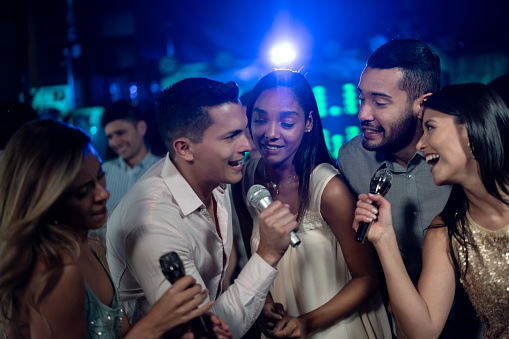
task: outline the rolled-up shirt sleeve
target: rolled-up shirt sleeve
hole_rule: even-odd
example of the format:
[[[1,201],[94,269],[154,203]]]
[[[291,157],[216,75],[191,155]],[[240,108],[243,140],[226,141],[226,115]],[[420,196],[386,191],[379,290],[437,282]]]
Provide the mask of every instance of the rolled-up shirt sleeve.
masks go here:
[[[215,300],[211,312],[223,318],[236,338],[241,337],[252,325],[260,313],[269,289],[277,274],[276,270],[256,254],[252,256],[233,284],[225,291],[220,290],[232,247],[232,228],[231,205],[228,192],[222,186],[214,190],[213,194],[217,204],[216,217],[217,227],[212,221],[200,199],[170,161],[167,157],[163,162],[156,164],[137,182],[111,215],[108,228],[109,262],[114,282],[120,293],[128,316],[132,325],[148,312],[150,308],[171,286],[161,271],[159,258],[171,251],[176,251],[183,263],[186,274],[194,277],[197,283],[208,290],[208,300]]]
[[[278,272],[258,255],[255,253],[249,260],[234,282],[217,300],[215,304],[212,308],[212,312],[223,317],[228,324],[239,324],[238,328],[230,328],[235,337],[240,337],[248,330],[255,321],[260,313],[264,304],[268,291]]]
[[[206,283],[196,267],[193,257],[190,253],[188,240],[176,231],[152,225],[139,227],[126,240],[126,252],[128,269],[139,284],[144,293],[149,305],[153,305],[166,291],[171,285],[162,273],[159,261],[161,256],[171,251],[175,251],[181,259],[184,265],[186,274],[193,276],[202,287],[209,289],[209,296],[205,302],[211,299],[219,287],[215,281],[220,282],[220,280],[212,279]],[[255,253],[247,263],[233,284],[216,299],[211,312],[220,316],[227,322],[235,338],[241,337],[252,325],[260,313],[270,287],[279,272],[271,266]]]

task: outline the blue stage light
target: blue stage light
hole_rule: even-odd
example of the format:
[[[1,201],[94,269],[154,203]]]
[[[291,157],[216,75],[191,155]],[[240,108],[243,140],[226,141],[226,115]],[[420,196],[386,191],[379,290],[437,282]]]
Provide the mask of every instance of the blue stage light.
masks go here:
[[[278,45],[272,49],[271,54],[272,58],[272,62],[276,65],[283,65],[288,63],[294,60],[296,56],[296,52],[294,48],[289,44],[288,43],[284,43],[279,45]]]
[[[138,89],[136,84],[131,84],[131,86],[129,88],[130,98],[133,100],[137,98],[138,93]]]

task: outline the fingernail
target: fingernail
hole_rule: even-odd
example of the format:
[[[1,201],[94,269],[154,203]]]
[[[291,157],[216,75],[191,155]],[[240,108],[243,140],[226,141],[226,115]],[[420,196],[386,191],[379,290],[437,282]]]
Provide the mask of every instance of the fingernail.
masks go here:
[[[368,223],[369,222],[372,222],[374,220],[371,218],[367,218]]]
[[[376,215],[378,211],[376,208],[372,208],[371,211]]]

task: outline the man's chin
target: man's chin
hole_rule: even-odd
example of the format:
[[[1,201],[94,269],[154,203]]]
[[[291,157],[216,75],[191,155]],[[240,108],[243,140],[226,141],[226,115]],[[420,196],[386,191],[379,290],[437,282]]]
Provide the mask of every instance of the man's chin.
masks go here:
[[[225,178],[223,182],[225,184],[235,184],[239,183],[242,179],[242,172],[241,172],[237,174],[239,175],[228,176],[228,178]]]
[[[242,179],[242,174],[237,178],[238,177],[232,178],[232,179],[230,183],[230,184],[234,184],[239,183]]]
[[[365,149],[369,151],[377,151],[383,148],[384,146],[383,142],[370,140],[363,138],[362,141],[362,145],[364,148]]]

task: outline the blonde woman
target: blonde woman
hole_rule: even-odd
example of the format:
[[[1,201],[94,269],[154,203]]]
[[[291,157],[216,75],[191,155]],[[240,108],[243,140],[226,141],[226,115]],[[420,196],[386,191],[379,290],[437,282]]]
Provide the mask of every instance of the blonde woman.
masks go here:
[[[198,308],[208,294],[190,277],[185,277],[172,286],[160,301],[154,305],[150,313],[131,329],[123,311],[121,301],[110,277],[103,247],[89,231],[101,227],[107,219],[105,204],[109,196],[101,166],[101,161],[86,135],[80,130],[55,121],[41,120],[23,126],[13,137],[6,148],[0,167],[0,272],[0,323],[5,337],[12,338],[115,338],[119,337],[154,338],[160,337],[167,331],[205,312],[212,306],[212,301]],[[228,327],[213,315],[219,337],[229,338]]]

